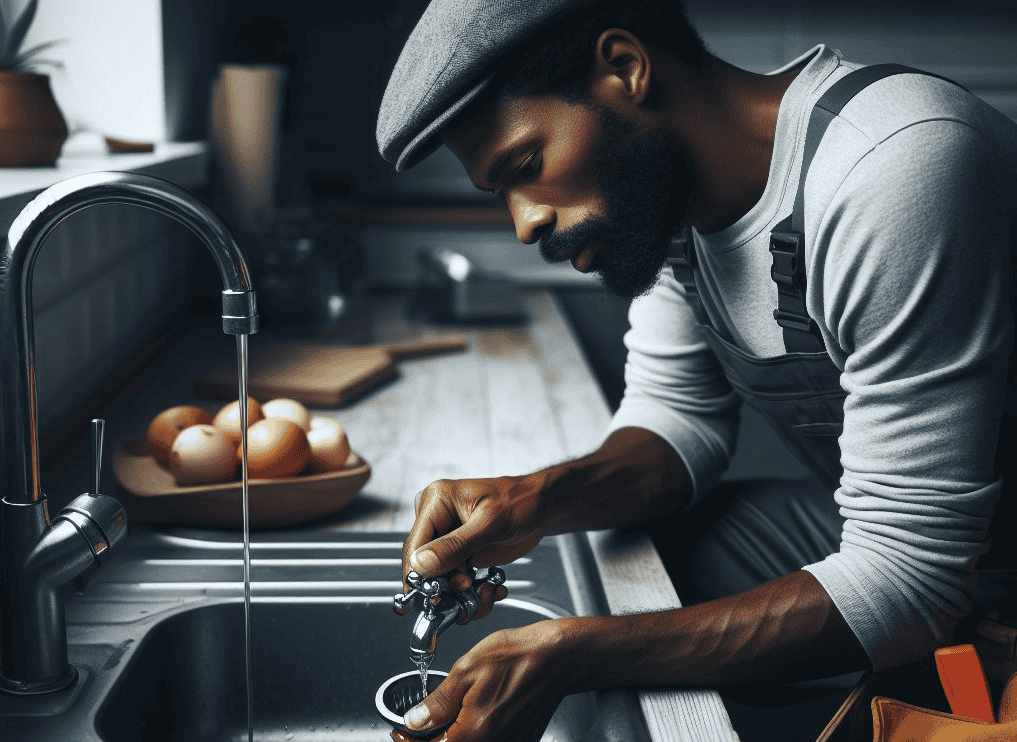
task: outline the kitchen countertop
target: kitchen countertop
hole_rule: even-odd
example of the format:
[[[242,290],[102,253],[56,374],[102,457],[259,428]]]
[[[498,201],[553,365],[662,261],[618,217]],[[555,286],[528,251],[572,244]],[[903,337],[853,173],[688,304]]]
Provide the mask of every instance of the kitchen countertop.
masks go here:
[[[399,375],[345,408],[313,411],[337,419],[347,430],[353,448],[372,465],[372,477],[352,505],[335,516],[308,526],[338,533],[407,532],[412,524],[414,496],[435,479],[520,474],[587,453],[599,445],[611,415],[607,404],[554,297],[546,290],[532,289],[520,293],[529,322],[516,327],[440,328],[412,322],[404,318],[404,294],[384,294],[371,298],[371,325],[374,342],[389,342],[454,334],[468,338],[467,351],[398,362]],[[143,437],[148,421],[161,410],[177,404],[199,403],[214,411],[223,402],[196,397],[193,381],[207,368],[234,353],[235,343],[219,331],[217,318],[208,317],[209,326],[186,334],[139,376],[129,382],[102,413],[107,421],[107,455],[120,440]],[[677,596],[649,538],[641,534],[604,531],[588,534],[611,613],[652,610],[679,606]],[[653,690],[637,694],[653,740],[737,740],[719,696],[712,691]],[[84,428],[79,439],[43,465],[43,480],[53,515],[68,501],[88,488],[91,476]],[[116,495],[109,463],[105,463],[104,490]],[[251,354],[258,352],[252,337]]]
[[[378,343],[455,335],[467,338],[467,351],[398,361],[398,375],[343,409],[313,409],[313,413],[334,418],[346,428],[353,448],[372,465],[372,476],[354,505],[329,522],[334,529],[349,531],[408,531],[412,523],[414,495],[435,479],[520,474],[588,452],[599,445],[611,413],[553,297],[544,290],[520,292],[531,321],[516,327],[438,327],[410,321],[403,316],[406,295],[394,292],[373,296],[370,309],[371,339]],[[107,419],[104,482],[108,489],[113,483],[109,461],[112,450],[121,440],[143,438],[149,421],[163,409],[178,404],[199,404],[213,413],[228,400],[202,398],[195,392],[194,381],[203,371],[235,358],[235,342],[219,330],[218,318],[209,316],[201,326],[181,336],[160,358],[122,390],[101,414]],[[53,462],[43,462],[43,486],[54,507],[61,507],[91,482],[86,441],[87,427],[83,422],[80,439]],[[260,339],[272,337],[268,331],[250,337],[250,357],[255,357]]]

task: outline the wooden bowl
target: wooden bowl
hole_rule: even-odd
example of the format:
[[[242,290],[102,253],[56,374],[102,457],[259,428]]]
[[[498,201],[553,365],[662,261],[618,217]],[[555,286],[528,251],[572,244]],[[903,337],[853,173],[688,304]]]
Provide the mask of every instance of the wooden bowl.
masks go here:
[[[113,459],[114,474],[122,489],[121,499],[130,521],[209,527],[243,528],[242,486],[239,480],[213,485],[179,486],[168,469],[159,464],[148,452],[147,442],[140,440],[127,440],[116,447]],[[371,476],[370,464],[352,452],[345,468],[331,472],[275,479],[249,479],[249,524],[252,529],[267,529],[288,527],[338,513],[351,503]]]

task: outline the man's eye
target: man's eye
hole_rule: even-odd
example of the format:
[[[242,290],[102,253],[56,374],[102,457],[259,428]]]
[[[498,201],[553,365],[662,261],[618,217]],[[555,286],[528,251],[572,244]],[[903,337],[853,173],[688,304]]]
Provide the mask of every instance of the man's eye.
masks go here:
[[[520,165],[518,169],[519,173],[524,177],[533,177],[539,173],[541,164],[541,158],[539,150],[529,155]]]

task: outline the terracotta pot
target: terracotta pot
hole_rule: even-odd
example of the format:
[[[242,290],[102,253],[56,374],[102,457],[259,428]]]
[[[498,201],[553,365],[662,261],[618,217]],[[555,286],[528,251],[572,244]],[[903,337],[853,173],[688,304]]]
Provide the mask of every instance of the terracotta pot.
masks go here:
[[[48,76],[30,72],[0,70],[0,167],[20,167],[50,165],[54,163],[68,134],[67,126],[52,94]]]

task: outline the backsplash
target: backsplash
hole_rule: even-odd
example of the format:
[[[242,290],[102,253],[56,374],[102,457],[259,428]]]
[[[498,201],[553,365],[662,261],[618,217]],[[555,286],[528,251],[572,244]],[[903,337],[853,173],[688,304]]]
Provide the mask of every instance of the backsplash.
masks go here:
[[[186,282],[196,241],[185,227],[158,213],[135,206],[109,204],[87,209],[70,216],[51,233],[36,262],[33,287],[36,366],[40,435],[48,435],[100,388],[104,379],[137,352],[187,296]]]

